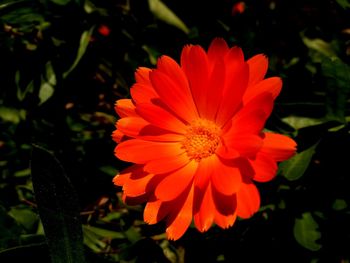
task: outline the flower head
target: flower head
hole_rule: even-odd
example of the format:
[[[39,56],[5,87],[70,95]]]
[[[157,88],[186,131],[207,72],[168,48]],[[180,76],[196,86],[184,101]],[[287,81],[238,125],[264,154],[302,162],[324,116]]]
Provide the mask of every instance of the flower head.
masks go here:
[[[268,66],[267,58],[263,55],[257,55],[245,61],[242,51],[239,47],[229,48],[223,39],[218,38],[213,40],[207,52],[197,45],[186,45],[182,52],[180,65],[167,55],[159,58],[156,69],[140,68],[135,73],[136,82],[131,89],[132,99],[121,99],[116,102],[115,109],[120,117],[112,138],[118,143],[114,154],[120,159],[135,164],[113,178],[114,184],[123,187],[123,201],[133,204],[147,202],[144,212],[144,221],[152,225],[165,219],[168,238],[176,240],[182,236],[192,221],[200,232],[205,232],[214,222],[223,229],[233,225],[237,217],[248,218],[258,211],[260,204],[259,192],[253,182],[268,182],[275,176],[278,162],[289,158],[296,152],[296,143],[287,136],[263,131],[264,125],[272,110],[274,100],[280,92],[282,84],[280,77],[273,77],[264,79]]]

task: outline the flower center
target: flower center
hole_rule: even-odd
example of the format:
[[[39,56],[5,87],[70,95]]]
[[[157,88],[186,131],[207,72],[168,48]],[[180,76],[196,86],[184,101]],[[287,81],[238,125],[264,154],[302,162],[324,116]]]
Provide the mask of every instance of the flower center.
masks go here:
[[[205,119],[197,119],[191,123],[188,127],[185,136],[184,140],[182,142],[182,148],[186,150],[188,157],[192,160],[200,161],[203,157],[204,158],[211,156],[216,150],[220,142],[220,133],[221,129],[213,122]]]

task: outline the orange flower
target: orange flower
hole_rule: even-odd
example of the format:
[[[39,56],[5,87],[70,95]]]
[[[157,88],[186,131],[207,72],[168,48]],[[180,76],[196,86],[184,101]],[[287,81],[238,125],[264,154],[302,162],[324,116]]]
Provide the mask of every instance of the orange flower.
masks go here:
[[[248,218],[258,211],[260,204],[259,193],[253,181],[264,182],[269,181],[275,176],[277,168],[276,162],[288,159],[295,153],[296,143],[287,136],[262,131],[266,120],[272,111],[274,100],[281,90],[282,83],[279,77],[264,78],[268,67],[267,57],[258,54],[245,62],[241,48],[235,47],[229,48],[223,39],[218,38],[213,40],[207,53],[198,45],[186,45],[182,52],[180,65],[167,55],[159,58],[156,69],[139,68],[135,74],[136,82],[131,89],[132,99],[117,100],[115,108],[121,119],[117,122],[113,137],[118,144],[114,154],[120,159],[134,164],[114,178],[114,184],[123,187],[123,197],[125,202],[132,204],[147,202],[144,212],[144,221],[152,225],[164,219],[167,225],[166,232],[169,239],[176,240],[182,236],[193,219],[197,229],[202,232],[208,230],[214,222],[223,229],[233,225],[237,217]]]

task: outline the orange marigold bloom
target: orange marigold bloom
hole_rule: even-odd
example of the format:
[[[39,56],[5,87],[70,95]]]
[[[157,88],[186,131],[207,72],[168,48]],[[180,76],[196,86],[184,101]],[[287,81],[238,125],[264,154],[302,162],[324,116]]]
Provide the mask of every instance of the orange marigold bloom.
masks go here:
[[[202,232],[208,230],[214,222],[223,229],[233,225],[237,217],[248,218],[258,211],[260,204],[259,192],[252,181],[263,182],[270,181],[276,174],[277,162],[290,158],[296,152],[296,143],[291,139],[283,135],[263,131],[264,124],[272,110],[274,100],[280,92],[282,84],[280,77],[264,78],[268,67],[268,59],[263,55],[259,54],[245,61],[242,51],[239,47],[229,48],[223,39],[218,38],[213,40],[207,52],[197,45],[186,45],[182,52],[180,65],[167,55],[159,58],[156,69],[140,68],[135,73],[136,82],[131,89],[132,99],[123,99],[116,101],[115,110],[121,118],[117,121],[113,139],[118,143],[114,154],[120,159],[135,164],[116,176],[113,181],[117,185],[123,187],[123,197],[125,202],[132,204],[147,202],[144,212],[144,221],[152,225],[162,220],[166,221],[166,232],[169,239],[176,240],[183,235],[193,219],[197,229]]]

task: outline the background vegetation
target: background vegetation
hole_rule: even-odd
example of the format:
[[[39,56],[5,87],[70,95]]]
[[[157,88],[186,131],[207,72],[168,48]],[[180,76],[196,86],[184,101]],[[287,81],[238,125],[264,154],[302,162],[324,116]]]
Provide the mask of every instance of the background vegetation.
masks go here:
[[[208,1],[160,0],[0,0],[0,255],[0,262],[16,262],[20,260],[31,262],[254,262],[350,262],[350,125],[349,96],[350,88],[350,2],[346,0],[267,0],[238,2],[233,0]],[[256,53],[266,53],[270,62],[268,75],[283,77],[284,87],[265,128],[292,136],[298,143],[298,155],[281,165],[276,179],[271,182],[258,185],[262,198],[262,206],[259,212],[249,220],[238,220],[231,229],[223,230],[213,226],[205,235],[192,228],[177,242],[166,241],[163,223],[152,226],[144,224],[142,220],[143,206],[125,206],[120,200],[120,190],[111,183],[114,174],[128,165],[116,159],[113,154],[115,144],[110,137],[117,117],[113,109],[116,99],[129,97],[129,88],[134,82],[134,71],[139,66],[154,67],[158,56],[165,53],[178,60],[184,43],[200,44],[206,48],[214,37],[222,37],[231,45],[242,46],[247,59]]]

